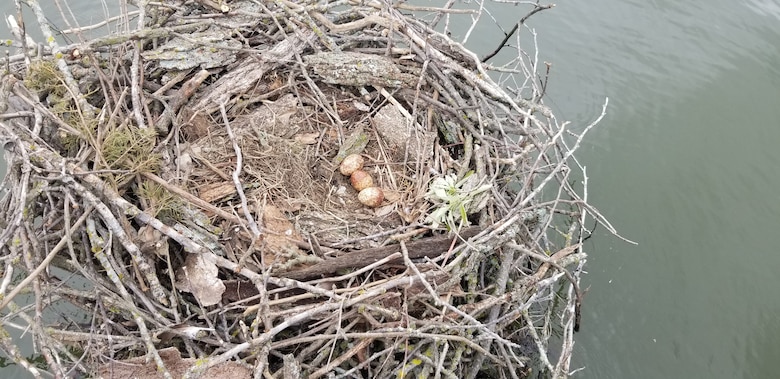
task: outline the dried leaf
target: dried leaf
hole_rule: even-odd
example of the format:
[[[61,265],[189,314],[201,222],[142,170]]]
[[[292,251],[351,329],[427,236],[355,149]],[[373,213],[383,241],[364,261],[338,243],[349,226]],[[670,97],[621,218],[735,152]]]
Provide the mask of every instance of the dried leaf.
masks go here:
[[[199,327],[185,324],[172,325],[169,330],[162,331],[155,336],[164,342],[168,342],[176,336],[182,336],[191,339],[201,339],[214,332],[214,328]]]
[[[299,144],[308,145],[313,145],[317,143],[319,137],[319,133],[318,132],[314,132],[312,133],[299,133],[294,136],[294,141]]]
[[[209,119],[204,115],[195,111],[185,106],[181,111],[180,116],[182,120],[180,126],[182,130],[188,138],[190,140],[195,140],[208,135],[209,130],[211,123]]]
[[[180,179],[184,181],[189,178],[194,168],[194,164],[192,158],[190,154],[186,152],[179,155],[175,160],[178,169],[181,173]]]
[[[381,217],[385,216],[391,213],[395,210],[396,206],[396,204],[391,204],[384,206],[377,208],[376,208],[374,212],[376,216]]]
[[[177,272],[177,278],[176,287],[180,290],[186,292],[191,292],[203,306],[210,306],[219,303],[226,288],[223,282],[218,277],[218,269],[212,255],[200,254],[189,254],[186,259],[185,264]]]
[[[144,225],[138,229],[138,238],[140,241],[140,249],[145,253],[149,253],[153,252],[157,255],[161,257],[167,256],[169,247],[168,238],[163,236],[161,232],[148,225]]]
[[[203,200],[210,203],[224,198],[228,196],[231,196],[237,193],[235,186],[232,182],[224,181],[225,182],[220,182],[208,184],[203,186],[199,189],[199,197]]]
[[[353,106],[360,111],[365,112],[369,112],[371,108],[367,105],[361,102],[355,101],[353,101]]]
[[[265,237],[264,261],[266,264],[283,263],[291,256],[299,255],[302,253],[294,241],[302,241],[301,235],[297,232],[292,224],[282,212],[276,207],[272,205],[266,205],[263,210],[263,222],[267,233]]]

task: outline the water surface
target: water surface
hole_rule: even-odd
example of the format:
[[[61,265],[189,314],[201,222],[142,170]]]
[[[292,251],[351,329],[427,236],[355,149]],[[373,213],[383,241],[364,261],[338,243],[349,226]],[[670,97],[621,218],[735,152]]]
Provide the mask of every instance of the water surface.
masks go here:
[[[611,97],[607,119],[594,131],[579,158],[588,166],[591,199],[626,236],[641,243],[634,247],[599,232],[588,246],[591,256],[585,284],[589,286],[575,363],[586,367],[577,378],[774,378],[773,361],[780,355],[779,328],[774,320],[780,306],[776,271],[780,261],[773,239],[780,210],[777,199],[780,128],[780,64],[778,20],[780,9],[769,2],[699,1],[595,1],[565,2],[535,21],[542,50],[557,67],[549,101],[564,118],[585,123],[599,113],[598,103],[605,96]]]

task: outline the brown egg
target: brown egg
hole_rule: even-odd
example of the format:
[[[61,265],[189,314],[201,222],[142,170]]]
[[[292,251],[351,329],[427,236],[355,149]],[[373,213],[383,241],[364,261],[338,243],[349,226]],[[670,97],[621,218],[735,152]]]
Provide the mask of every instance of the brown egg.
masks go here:
[[[363,204],[370,207],[378,207],[382,202],[384,198],[384,193],[380,188],[376,187],[369,187],[362,190],[358,193],[358,200]]]
[[[351,184],[356,191],[361,191],[365,189],[374,185],[372,177],[366,172],[361,170],[357,170],[351,174],[350,180]]]
[[[344,158],[344,159],[338,168],[342,175],[349,176],[357,170],[361,170],[364,164],[364,160],[362,156],[358,154],[351,154]]]

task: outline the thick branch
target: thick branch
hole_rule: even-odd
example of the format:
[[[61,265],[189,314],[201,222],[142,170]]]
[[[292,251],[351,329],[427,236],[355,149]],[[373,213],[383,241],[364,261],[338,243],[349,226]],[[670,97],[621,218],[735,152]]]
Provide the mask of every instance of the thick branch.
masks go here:
[[[288,272],[280,275],[289,278],[299,280],[311,279],[320,275],[336,273],[341,270],[359,268],[369,265],[401,250],[400,244],[349,252],[334,259],[329,259],[305,269]],[[433,258],[447,252],[451,248],[453,240],[467,239],[479,233],[482,229],[475,227],[462,230],[458,236],[443,236],[429,237],[407,243],[410,259],[417,259],[425,257]],[[387,263],[399,263],[404,261],[400,258]]]

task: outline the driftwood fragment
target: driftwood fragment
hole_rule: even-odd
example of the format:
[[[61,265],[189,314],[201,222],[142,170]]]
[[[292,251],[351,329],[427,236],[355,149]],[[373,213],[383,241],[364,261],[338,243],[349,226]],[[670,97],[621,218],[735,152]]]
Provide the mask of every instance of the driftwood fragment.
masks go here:
[[[363,267],[378,261],[400,250],[400,245],[393,245],[348,252],[336,258],[327,260],[304,269],[287,272],[281,275],[291,279],[302,280],[309,279],[326,274],[333,274],[341,270],[359,268]],[[433,258],[448,251],[453,247],[459,245],[464,240],[478,234],[481,229],[477,226],[462,230],[458,235],[452,235],[429,237],[407,243],[410,259]],[[399,258],[388,263],[398,263],[403,260]]]
[[[137,357],[119,361],[114,361],[107,365],[102,366],[99,376],[104,378],[121,379],[152,379],[163,378],[163,375],[159,373],[157,367],[154,362],[149,362],[146,357]],[[199,377],[202,379],[219,379],[223,378],[238,379],[248,379],[252,377],[251,370],[245,366],[235,362],[225,362],[208,369]],[[193,366],[198,364],[197,360],[193,358],[182,358],[181,354],[177,348],[172,347],[160,350],[159,354],[168,369],[174,378],[180,378]]]
[[[249,62],[228,73],[204,90],[194,107],[195,110],[211,113],[218,108],[223,99],[230,99],[236,95],[246,93],[256,86],[259,80],[271,70],[294,58],[296,54],[300,54],[304,48],[316,38],[314,33],[309,32],[301,36],[293,35],[281,42],[265,53],[247,57]]]
[[[400,66],[387,57],[367,54],[347,52],[325,52],[305,57],[304,61],[314,73],[320,76],[325,83],[352,86],[363,86],[368,85],[386,87],[414,87],[418,79],[416,75],[403,72]]]

